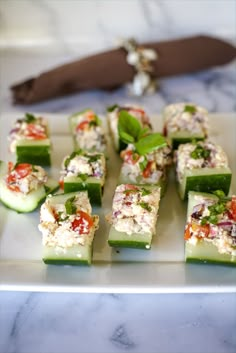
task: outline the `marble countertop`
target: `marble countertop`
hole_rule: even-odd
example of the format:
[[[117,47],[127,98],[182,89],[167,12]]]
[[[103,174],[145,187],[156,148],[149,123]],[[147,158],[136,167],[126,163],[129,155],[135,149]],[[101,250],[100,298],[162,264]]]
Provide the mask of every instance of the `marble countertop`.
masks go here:
[[[60,293],[21,292],[17,291],[0,292],[0,352],[20,352],[24,353],[59,352],[179,352],[197,353],[202,352],[232,353],[236,351],[236,293],[148,294]],[[211,112],[236,112],[236,90],[235,63],[196,74],[164,79],[160,81],[160,89],[155,95],[139,98],[127,97],[126,90],[122,88],[109,93],[96,91],[76,94],[27,107],[12,105],[9,85],[61,63],[75,58],[67,54],[50,52],[47,53],[19,50],[0,52],[1,68],[1,122],[4,123],[4,113],[9,112],[23,112],[29,109],[34,112],[71,113],[89,106],[99,112],[103,113],[107,105],[117,103],[137,103],[144,106],[149,113],[159,113],[166,104],[179,101],[191,101],[204,106]]]

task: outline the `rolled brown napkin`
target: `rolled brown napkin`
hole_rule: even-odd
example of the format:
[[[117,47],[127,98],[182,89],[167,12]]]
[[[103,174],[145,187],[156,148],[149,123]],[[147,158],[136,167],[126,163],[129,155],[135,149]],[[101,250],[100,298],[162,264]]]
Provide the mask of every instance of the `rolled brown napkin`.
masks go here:
[[[119,48],[104,52],[69,63],[43,73],[38,76],[12,86],[13,102],[16,104],[29,104],[65,95],[76,92],[94,89],[100,89],[109,90],[120,86],[126,83],[131,82],[135,74],[135,69],[127,63],[126,58],[127,54],[123,48]],[[236,48],[232,45],[219,39],[207,36],[196,36],[187,38],[153,43],[145,43],[139,45],[145,48],[149,48],[155,50],[158,54],[158,59],[152,63],[153,71],[152,75],[157,78],[194,72],[212,67],[226,64],[233,60],[236,56]]]

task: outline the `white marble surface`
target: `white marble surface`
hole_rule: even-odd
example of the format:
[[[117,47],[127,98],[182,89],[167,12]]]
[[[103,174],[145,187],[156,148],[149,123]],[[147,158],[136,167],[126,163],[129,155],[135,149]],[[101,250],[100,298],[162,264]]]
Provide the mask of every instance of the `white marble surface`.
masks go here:
[[[15,292],[0,292],[0,352],[38,353],[49,352],[146,352],[231,353],[236,352],[236,293],[198,294],[107,294],[18,292],[17,287]],[[160,89],[155,95],[136,99],[127,97],[124,87],[109,94],[97,91],[74,95],[27,107],[12,106],[9,85],[16,81],[39,72],[73,57],[28,49],[17,51],[5,51],[1,53],[1,121],[4,125],[4,113],[11,111],[25,112],[25,110],[68,113],[90,106],[103,113],[107,104],[131,101],[140,103],[151,113],[160,112],[164,105],[170,102],[182,100],[195,102],[203,105],[213,112],[236,112],[236,81],[234,64],[200,73],[161,80]]]

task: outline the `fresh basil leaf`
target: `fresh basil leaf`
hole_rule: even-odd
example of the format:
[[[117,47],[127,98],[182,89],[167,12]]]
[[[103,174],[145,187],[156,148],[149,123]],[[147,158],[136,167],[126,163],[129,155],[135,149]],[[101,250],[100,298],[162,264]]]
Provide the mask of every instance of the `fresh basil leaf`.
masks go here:
[[[129,144],[130,143],[134,143],[135,141],[133,137],[133,136],[130,135],[124,131],[120,131],[119,134],[120,139],[125,143]]]
[[[75,214],[76,212],[76,206],[74,205],[75,197],[74,195],[73,197],[72,197],[68,199],[67,200],[65,203],[66,213],[70,215]]]
[[[138,139],[139,139],[145,136],[149,133],[150,133],[150,129],[147,127],[146,128],[142,128],[139,134]]]
[[[144,155],[153,151],[159,148],[163,147],[167,145],[166,139],[159,133],[154,133],[141,138],[140,140],[134,144],[136,150],[140,155]]]
[[[185,105],[184,112],[188,112],[192,114],[196,113],[197,111],[196,107],[193,105]]]
[[[116,108],[120,107],[116,104],[113,104],[115,105],[109,106],[107,108],[107,112],[113,112]]]
[[[128,135],[131,136],[133,141],[138,141],[139,136],[141,129],[142,131],[141,123],[134,117],[124,110],[122,110],[119,114],[118,125],[118,129],[119,135],[121,139],[124,138],[125,135],[126,139]]]

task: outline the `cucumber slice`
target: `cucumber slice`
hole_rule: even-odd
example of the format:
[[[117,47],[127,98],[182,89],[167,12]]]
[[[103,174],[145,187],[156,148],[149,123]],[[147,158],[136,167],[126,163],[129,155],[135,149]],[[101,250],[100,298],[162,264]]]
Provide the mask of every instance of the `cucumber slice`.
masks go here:
[[[12,191],[8,189],[3,180],[0,180],[0,199],[3,204],[7,207],[19,213],[28,213],[34,211],[44,200],[48,194],[56,192],[58,190],[59,186],[58,182],[50,178],[49,178],[45,186],[41,186],[36,190],[33,191],[26,195],[24,195],[21,193]]]
[[[118,184],[130,184],[146,186],[156,186],[160,187],[161,191],[161,197],[163,197],[166,191],[167,185],[167,179],[166,177],[162,177],[159,181],[158,183],[154,184],[144,184],[132,181],[130,179],[128,176],[124,176],[121,172],[118,179]]]
[[[70,248],[69,248],[62,252],[58,252],[55,248],[47,246],[43,246],[43,252],[42,256],[44,264],[50,264],[71,265],[91,265],[92,257],[92,245],[83,246],[81,245],[75,245]]]
[[[50,154],[51,147],[49,139],[45,139],[47,140],[19,140],[17,143],[16,148],[16,152],[17,162],[20,163],[27,163],[39,165],[44,166],[49,166],[51,165],[51,161]]]
[[[210,263],[230,265],[236,266],[236,257],[229,254],[223,254],[219,253],[217,247],[213,244],[203,240],[201,240],[195,245],[191,244],[189,241],[185,241],[185,262]],[[193,209],[200,201],[194,197],[200,195],[205,198],[215,200],[213,201],[218,201],[218,197],[212,194],[199,192],[190,191],[188,197],[187,220],[192,213]]]
[[[236,266],[236,256],[232,256],[229,254],[220,254],[217,249],[213,244],[207,243],[206,241],[202,241],[197,244],[198,245],[193,245],[188,242],[185,243],[185,258],[186,262],[193,262],[223,264]]]
[[[115,229],[112,225],[109,232],[108,240],[108,244],[113,247],[137,248],[140,249],[150,249],[153,235],[149,233],[140,234],[134,233],[132,235],[128,235],[128,234],[124,232],[120,232]]]
[[[88,196],[90,200],[91,204],[101,206],[102,202],[103,185],[104,183],[102,179],[100,179],[92,177],[88,177],[85,182],[84,180],[83,180],[79,177],[65,177],[64,180],[64,192],[67,193],[78,191],[82,191],[87,190],[88,192]]]
[[[47,264],[73,265],[91,265],[92,260],[93,246],[93,237],[91,237],[89,241],[86,245],[79,245],[81,244],[74,245],[68,248],[58,249],[52,246],[43,246],[42,257],[44,263]],[[65,204],[67,200],[72,198],[76,195],[78,195],[78,192],[73,192],[69,193],[58,194],[51,196],[48,200],[51,205],[61,204]]]
[[[188,193],[189,191],[210,192],[217,190],[222,190],[227,195],[228,195],[230,187],[232,175],[231,169],[226,167],[224,168],[199,168],[190,170],[186,170],[182,182],[178,186],[179,194],[182,200],[187,199]]]
[[[196,134],[192,134],[188,131],[177,131],[175,132],[169,133],[167,134],[167,138],[170,142],[173,149],[176,150],[180,144],[191,142],[194,140],[198,141],[203,140],[207,137],[206,136],[202,134],[203,135]]]

